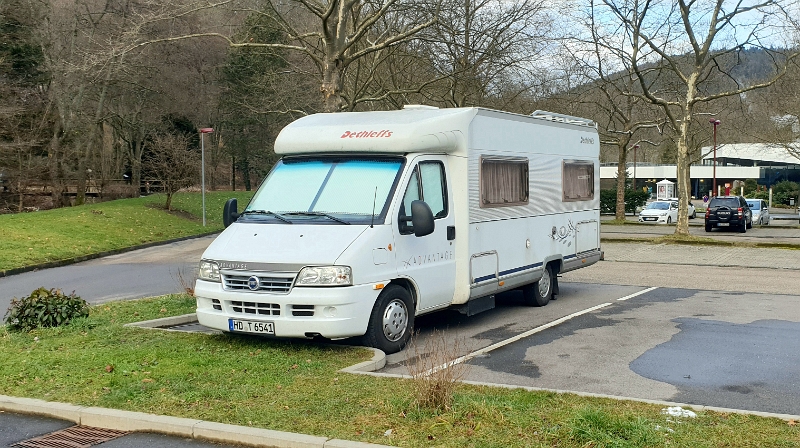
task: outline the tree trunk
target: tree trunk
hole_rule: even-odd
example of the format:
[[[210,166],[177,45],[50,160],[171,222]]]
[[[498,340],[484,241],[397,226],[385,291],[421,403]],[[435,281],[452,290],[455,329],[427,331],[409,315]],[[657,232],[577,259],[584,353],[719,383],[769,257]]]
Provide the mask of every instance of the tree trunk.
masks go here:
[[[626,146],[624,142],[618,142],[618,163],[617,184],[616,199],[615,220],[625,221],[625,191],[627,176],[627,170],[626,163],[627,157],[626,150]]]
[[[231,183],[232,191],[236,191],[236,160],[235,156],[232,156],[231,175]]]
[[[133,197],[139,197],[140,193],[141,175],[142,167],[143,143],[138,139],[134,142],[133,155],[131,162],[131,181]]]
[[[344,102],[341,96],[342,86],[341,59],[337,59],[331,60],[326,60],[323,69],[323,80],[321,86],[321,91],[323,95],[323,106],[325,112],[337,112],[341,111]]]
[[[684,107],[683,119],[680,125],[680,134],[678,143],[677,166],[677,186],[679,202],[678,215],[678,219],[675,231],[675,235],[689,235],[688,212],[688,194],[690,190],[688,159],[689,151],[688,138],[692,116],[692,103],[687,101],[688,104]],[[689,84],[687,98],[693,98],[694,92],[694,84]]]

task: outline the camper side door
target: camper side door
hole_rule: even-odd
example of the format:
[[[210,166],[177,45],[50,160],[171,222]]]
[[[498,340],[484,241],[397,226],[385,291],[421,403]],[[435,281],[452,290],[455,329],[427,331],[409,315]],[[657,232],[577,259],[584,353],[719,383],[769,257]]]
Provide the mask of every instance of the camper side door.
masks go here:
[[[407,278],[413,282],[418,292],[418,311],[433,309],[449,305],[452,301],[455,287],[454,216],[449,185],[446,158],[442,156],[421,156],[409,164],[409,170],[401,186],[402,197],[396,208],[397,216],[393,228],[396,251],[398,276]],[[415,236],[411,216],[411,203],[416,200],[421,200],[428,204],[434,217],[435,228],[432,234],[419,237]]]

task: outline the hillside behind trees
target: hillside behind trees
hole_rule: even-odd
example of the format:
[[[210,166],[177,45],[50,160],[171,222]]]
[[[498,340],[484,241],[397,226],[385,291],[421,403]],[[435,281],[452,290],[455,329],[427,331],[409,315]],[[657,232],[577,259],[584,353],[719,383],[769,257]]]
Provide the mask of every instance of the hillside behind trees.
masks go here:
[[[153,145],[171,133],[199,161],[200,141],[197,128],[212,127],[215,133],[204,135],[206,181],[208,189],[253,189],[277,159],[270,148],[281,127],[300,116],[328,110],[333,103],[343,111],[400,109],[404,104],[427,104],[441,107],[480,106],[527,114],[539,108],[592,118],[605,130],[618,126],[608,112],[598,78],[578,64],[556,44],[564,39],[557,12],[543,1],[433,2],[426,1],[388,2],[385,10],[366,8],[367,2],[348,3],[353,14],[372,14],[373,21],[347,22],[346,38],[347,67],[340,67],[341,84],[335,89],[341,100],[331,101],[324,87],[326,57],[335,47],[317,11],[292,2],[222,1],[215,5],[185,1],[154,2],[146,0],[127,2],[81,0],[72,4],[7,0],[0,7],[0,213],[63,206],[91,201],[136,196],[146,192],[145,182],[155,191],[160,184],[154,168],[146,165],[153,158]],[[800,71],[795,70],[769,88],[705,104],[698,114],[721,118],[720,143],[755,141],[790,141],[798,137],[796,118],[800,113]],[[636,138],[644,142],[638,160],[656,163],[675,159],[675,135],[655,107],[638,102],[629,110],[649,123]],[[727,75],[703,87],[710,90],[769,77],[769,52],[750,48],[726,55]],[[710,126],[695,129],[692,159],[700,159],[699,148],[710,143]],[[671,88],[674,80],[662,72],[650,74],[663,89]],[[603,145],[603,162],[619,161],[611,145]],[[608,74],[617,84],[625,81],[625,72]],[[387,44],[385,36],[397,37]]]

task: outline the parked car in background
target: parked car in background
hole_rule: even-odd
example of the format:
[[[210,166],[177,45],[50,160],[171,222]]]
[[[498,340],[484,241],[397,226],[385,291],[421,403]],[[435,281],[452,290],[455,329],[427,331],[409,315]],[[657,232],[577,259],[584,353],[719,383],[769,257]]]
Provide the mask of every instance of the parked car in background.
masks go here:
[[[678,202],[666,200],[658,200],[650,203],[640,212],[638,221],[644,223],[669,224],[677,221],[678,209]]]
[[[718,196],[710,199],[705,216],[705,231],[710,232],[713,228],[722,227],[727,227],[737,229],[744,234],[748,228],[752,228],[752,213],[745,198],[741,196]]]
[[[690,199],[688,202],[688,219],[692,219],[696,218],[696,209]],[[673,201],[677,202],[680,200],[677,198],[668,198],[667,201]]]
[[[769,225],[770,221],[770,215],[768,206],[765,200],[759,199],[745,199],[752,212],[752,222],[757,225]]]

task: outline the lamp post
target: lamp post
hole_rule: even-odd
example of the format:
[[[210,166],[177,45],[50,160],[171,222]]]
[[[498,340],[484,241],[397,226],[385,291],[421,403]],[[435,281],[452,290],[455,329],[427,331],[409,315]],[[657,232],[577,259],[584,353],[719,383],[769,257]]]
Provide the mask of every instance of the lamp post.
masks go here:
[[[713,153],[714,151],[713,160],[713,192],[712,196],[717,196],[716,172],[717,160],[716,162],[717,134],[717,126],[721,123],[719,119],[713,119],[713,118],[708,121],[713,125]]]
[[[640,146],[637,144],[633,146],[634,154],[634,162],[633,179],[633,183],[632,188],[635,192],[636,190],[636,175],[637,155],[637,150]]]
[[[204,228],[206,225],[206,219],[205,196],[205,183],[204,160],[204,134],[208,134],[213,133],[213,128],[200,128],[199,131],[201,135],[201,185],[202,207],[202,221]]]

